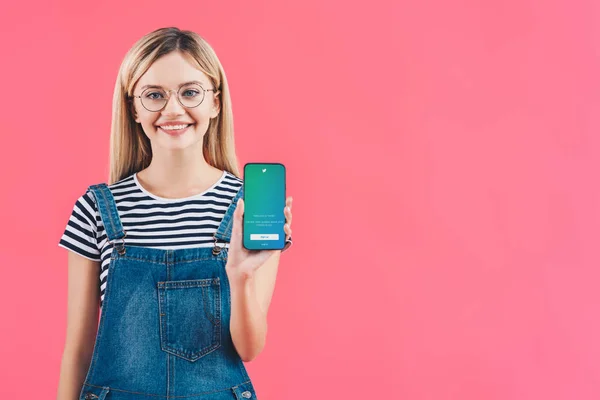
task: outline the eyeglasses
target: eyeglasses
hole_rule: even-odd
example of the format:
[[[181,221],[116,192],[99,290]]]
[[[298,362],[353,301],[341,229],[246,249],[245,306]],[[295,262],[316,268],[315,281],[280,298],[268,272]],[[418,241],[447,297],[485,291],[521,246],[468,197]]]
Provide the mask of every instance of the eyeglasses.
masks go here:
[[[141,95],[137,96],[136,95],[130,96],[139,98],[144,108],[152,112],[157,112],[162,110],[166,106],[171,95],[170,92],[177,91],[177,99],[182,106],[186,108],[193,108],[199,106],[203,101],[205,97],[205,92],[212,91],[217,95],[218,89],[205,89],[198,84],[193,83],[182,85],[179,89],[175,90],[174,89],[166,91],[164,89],[154,88],[149,88],[143,91]]]

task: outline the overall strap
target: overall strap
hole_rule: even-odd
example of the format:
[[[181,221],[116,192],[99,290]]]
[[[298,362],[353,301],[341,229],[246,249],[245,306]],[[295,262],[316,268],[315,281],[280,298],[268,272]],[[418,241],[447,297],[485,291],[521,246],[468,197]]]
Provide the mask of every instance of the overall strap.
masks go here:
[[[101,184],[92,185],[88,188],[95,196],[97,206],[103,223],[105,228],[108,239],[111,242],[118,240],[122,241],[120,252],[124,243],[123,239],[126,235],[123,229],[114,198],[106,183],[99,183]]]
[[[231,239],[231,235],[233,226],[233,215],[237,206],[237,202],[239,198],[243,197],[243,188],[242,186],[234,197],[231,204],[227,210],[216,232],[213,236],[215,240],[215,244],[213,248],[213,254],[218,254],[223,247],[217,246],[217,241],[221,241],[229,243]]]

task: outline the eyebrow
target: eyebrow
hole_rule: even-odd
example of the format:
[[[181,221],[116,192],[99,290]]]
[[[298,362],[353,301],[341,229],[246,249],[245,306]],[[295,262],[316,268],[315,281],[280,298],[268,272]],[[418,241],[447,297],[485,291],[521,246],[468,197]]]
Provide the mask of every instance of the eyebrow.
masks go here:
[[[200,82],[201,81],[193,80],[195,81],[190,81],[182,83],[179,87],[189,84],[195,83],[198,84],[203,87],[205,86],[204,83]],[[145,90],[147,88],[160,88],[162,89],[164,87],[157,85],[143,85],[145,86],[141,87],[141,90]]]

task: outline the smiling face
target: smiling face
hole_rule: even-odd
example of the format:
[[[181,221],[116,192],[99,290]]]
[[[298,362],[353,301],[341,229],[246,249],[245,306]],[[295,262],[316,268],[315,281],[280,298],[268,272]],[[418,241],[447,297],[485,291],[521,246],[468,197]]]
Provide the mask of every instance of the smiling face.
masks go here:
[[[142,104],[140,98],[134,98],[135,121],[140,123],[154,150],[158,150],[157,147],[172,150],[185,148],[195,145],[202,146],[202,141],[209,125],[210,119],[217,117],[219,112],[219,97],[212,91],[207,91],[201,104],[193,108],[183,107],[177,99],[177,89],[185,82],[198,81],[204,89],[215,89],[208,76],[194,66],[193,61],[176,50],[156,60],[138,81],[133,90],[133,95],[140,96],[144,91],[146,85],[159,86],[166,91],[171,90],[169,99],[165,107],[160,111],[156,112],[148,111]],[[176,122],[189,126],[182,130],[169,130],[161,127]],[[146,96],[153,99],[160,98],[160,94],[154,89],[146,92]],[[195,91],[187,91],[187,86],[182,91],[183,96],[193,96]]]

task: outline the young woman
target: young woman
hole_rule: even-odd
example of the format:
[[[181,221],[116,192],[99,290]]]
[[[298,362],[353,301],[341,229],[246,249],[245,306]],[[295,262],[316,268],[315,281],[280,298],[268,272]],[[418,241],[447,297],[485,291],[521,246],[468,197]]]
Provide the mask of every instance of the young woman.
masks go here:
[[[175,28],[162,28],[144,36],[128,52],[120,68],[114,92],[109,184],[91,185],[77,201],[59,245],[69,250],[69,267],[67,332],[57,399],[107,399],[116,400],[185,398],[201,400],[256,399],[256,393],[242,361],[253,360],[265,346],[267,327],[267,314],[272,296],[281,250],[249,251],[242,247],[243,189],[235,154],[231,102],[226,76],[212,47],[196,33]],[[287,197],[285,211],[286,250],[291,244],[292,197]]]

